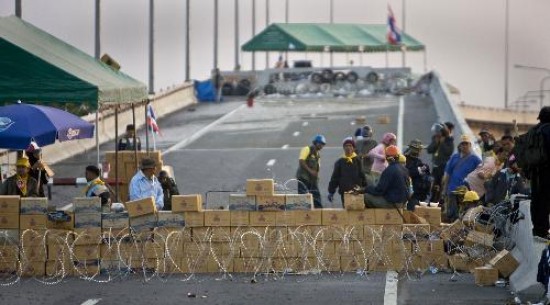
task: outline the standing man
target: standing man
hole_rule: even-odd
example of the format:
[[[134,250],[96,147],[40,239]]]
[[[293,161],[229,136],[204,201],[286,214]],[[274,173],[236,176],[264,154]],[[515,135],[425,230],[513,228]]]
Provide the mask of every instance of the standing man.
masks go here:
[[[547,239],[548,237],[550,227],[549,223],[550,207],[550,121],[550,106],[545,106],[540,110],[538,120],[541,122],[532,128],[538,130],[541,134],[543,140],[544,150],[544,154],[546,154],[546,161],[538,167],[528,169],[528,172],[531,183],[531,214],[533,225],[533,235]]]
[[[298,181],[298,193],[301,194],[312,193],[315,208],[322,208],[320,192],[318,187],[320,163],[320,155],[319,153],[326,144],[326,138],[322,135],[319,134],[313,138],[312,145],[304,147],[300,152],[299,161],[299,167],[297,171],[296,177]]]
[[[432,132],[433,134],[431,142],[426,149],[429,154],[432,154],[432,174],[433,178],[432,195],[431,202],[440,202],[441,197],[441,193],[444,193],[443,189],[441,185],[444,174],[445,167],[447,162],[450,158],[454,150],[454,139],[451,135],[449,129],[446,124],[441,124],[437,123],[432,126]]]
[[[37,187],[38,183],[34,178],[30,176],[29,172],[31,166],[28,158],[19,158],[16,163],[16,174],[8,178],[4,181],[0,187],[0,195],[13,195],[23,197],[38,197]]]
[[[153,197],[157,208],[157,210],[162,210],[164,205],[164,199],[163,190],[161,184],[155,176],[155,172],[156,164],[154,160],[149,158],[146,158],[141,160],[141,170],[137,172],[131,180],[129,187],[129,195],[131,201],[152,197]]]
[[[171,203],[173,194],[174,195],[179,195],[179,191],[176,183],[174,179],[168,175],[168,171],[163,170],[158,173],[160,174],[159,175],[158,179],[160,182],[163,190],[164,198],[164,205],[163,210],[167,210],[171,211],[172,209],[172,205]]]
[[[134,144],[135,127],[133,124],[130,124],[126,126],[126,133],[119,141],[118,146],[118,150],[121,151],[131,151],[135,150],[136,146],[138,151],[141,151],[141,143],[140,138],[136,135],[135,142]]]
[[[374,132],[371,126],[365,125],[362,129],[362,136],[360,140],[358,137],[356,144],[356,151],[361,161],[363,173],[366,177],[367,184],[372,185],[376,184],[376,180],[372,173],[373,157],[369,156],[369,152],[378,145],[377,141],[373,138]]]
[[[327,199],[332,202],[337,188],[341,198],[342,203],[344,206],[344,193],[352,190],[358,187],[362,189],[366,186],[365,176],[362,171],[361,161],[355,152],[355,142],[351,136],[343,140],[344,155],[336,161],[329,185],[328,190],[329,194]]]
[[[481,163],[481,159],[476,154],[472,153],[472,144],[469,137],[466,135],[462,135],[460,143],[458,147],[458,152],[452,155],[446,166],[442,184],[443,188],[446,192],[448,200],[446,200],[446,212],[448,221],[452,222],[458,219],[458,195],[452,192],[458,188],[465,185],[465,178]]]
[[[110,193],[104,181],[100,180],[100,169],[96,166],[90,165],[85,168],[85,175],[87,182],[86,188],[84,189],[85,197],[100,197],[102,206],[105,210],[110,211]]]
[[[488,129],[484,128],[479,132],[480,139],[478,140],[478,144],[480,145],[482,153],[482,157],[485,158],[489,156],[494,156],[494,154],[493,149],[496,142],[494,136],[490,133]]]
[[[29,175],[35,179],[38,182],[37,191],[39,197],[45,197],[44,186],[48,184],[49,178],[53,176],[53,172],[49,167],[42,159],[42,150],[35,141],[31,143],[25,152],[28,157],[30,164],[30,168]]]
[[[408,210],[414,210],[416,205],[420,202],[427,201],[430,190],[432,181],[429,166],[420,159],[420,154],[423,148],[421,141],[417,139],[411,141],[405,153],[406,158],[406,162],[405,166],[412,181],[413,193],[407,207]]]

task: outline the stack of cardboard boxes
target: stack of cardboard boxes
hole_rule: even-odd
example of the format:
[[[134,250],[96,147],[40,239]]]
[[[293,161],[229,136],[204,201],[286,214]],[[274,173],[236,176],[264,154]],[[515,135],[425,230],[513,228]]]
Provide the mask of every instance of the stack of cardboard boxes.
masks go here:
[[[119,196],[122,201],[127,201],[129,198],[129,183],[138,170],[142,159],[145,158],[152,158],[156,163],[156,168],[155,173],[158,174],[162,169],[163,163],[161,153],[160,151],[144,152],[138,150],[137,154],[133,151],[118,151],[118,168],[115,166],[117,160],[115,152],[106,152],[105,156],[106,162],[110,164],[110,170],[108,173],[108,178],[115,179],[115,170],[118,169],[118,179],[122,182],[119,188]]]

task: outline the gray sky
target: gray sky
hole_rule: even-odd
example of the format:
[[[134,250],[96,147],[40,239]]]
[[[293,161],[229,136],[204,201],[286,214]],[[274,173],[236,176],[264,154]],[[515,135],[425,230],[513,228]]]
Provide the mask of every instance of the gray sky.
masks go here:
[[[406,0],[407,6],[406,31],[427,45],[428,51],[428,67],[437,69],[446,80],[459,88],[466,103],[487,106],[503,107],[504,101],[504,0]],[[550,39],[546,38],[549,28],[546,16],[550,10],[550,0],[510,0],[510,104],[529,90],[538,90],[540,79],[545,76],[545,72],[517,70],[513,68],[514,63],[550,68]],[[147,83],[148,37],[148,0],[102,0],[102,53],[108,53],[121,63],[123,71]],[[24,19],[93,55],[94,45],[94,0],[22,0]],[[156,0],[156,50],[155,85],[157,89],[181,83],[185,76],[185,0]],[[213,0],[191,0],[191,44],[192,78],[205,79],[212,67],[213,55]],[[335,0],[335,21],[345,23],[384,23],[387,16],[386,4],[391,4],[401,28],[401,0]],[[233,0],[220,0],[220,65],[223,71],[234,68]],[[290,22],[328,22],[329,14],[328,8],[329,0],[290,0]],[[240,0],[241,44],[251,37],[251,0]],[[271,22],[284,22],[284,0],[271,0]],[[265,0],[257,0],[257,31],[265,27]],[[415,71],[422,72],[423,55],[410,53],[408,62]],[[14,14],[14,0],[0,0],[0,16]],[[364,63],[374,66],[384,66],[384,54],[375,55],[364,55]],[[342,65],[349,59],[359,62],[357,55],[345,56],[337,56],[335,63]],[[250,54],[240,55],[244,69],[250,69]],[[390,66],[397,66],[401,64],[400,54],[395,54],[390,57]],[[320,55],[308,54],[317,66],[321,64]],[[265,67],[264,56],[257,56],[257,67]],[[294,54],[290,59],[297,59],[306,55]],[[278,55],[272,54],[272,64]],[[328,55],[322,62],[328,65]],[[550,94],[546,102],[550,105]]]

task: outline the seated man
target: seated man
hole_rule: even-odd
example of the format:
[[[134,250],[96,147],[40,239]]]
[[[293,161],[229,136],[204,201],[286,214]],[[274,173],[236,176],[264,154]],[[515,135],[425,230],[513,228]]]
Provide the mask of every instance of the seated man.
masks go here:
[[[126,134],[119,141],[118,146],[118,150],[121,151],[128,150],[126,151],[131,151],[135,150],[136,146],[138,151],[141,151],[141,144],[140,139],[137,135],[135,138],[135,142],[134,144],[135,127],[133,124],[129,124],[126,128]]]
[[[16,174],[6,179],[2,184],[0,188],[0,195],[14,195],[22,197],[38,197],[38,182],[28,174],[31,166],[28,158],[18,158],[16,165]]]
[[[88,183],[85,189],[85,197],[100,197],[102,206],[108,210],[110,210],[110,194],[109,190],[103,181],[99,178],[100,174],[99,167],[92,165],[86,167],[85,174],[86,179]]]
[[[164,205],[164,198],[162,186],[159,181],[155,176],[155,172],[156,164],[154,160],[149,158],[146,158],[141,160],[141,170],[137,172],[131,180],[129,187],[129,195],[131,201],[152,197],[153,197],[157,208],[157,210],[162,210]]]
[[[398,162],[399,154],[399,150],[395,145],[390,145],[385,149],[386,159],[389,165],[382,173],[379,181],[376,186],[369,185],[365,190],[364,198],[366,207],[369,208],[385,208],[402,207],[407,202],[409,195],[409,191],[408,187],[409,179],[408,175],[401,165]]]
[[[171,200],[173,195],[179,195],[179,191],[174,179],[168,176],[168,175],[167,171],[162,170],[159,173],[158,181],[159,180],[162,186],[164,198],[164,205],[163,210],[172,210]]]

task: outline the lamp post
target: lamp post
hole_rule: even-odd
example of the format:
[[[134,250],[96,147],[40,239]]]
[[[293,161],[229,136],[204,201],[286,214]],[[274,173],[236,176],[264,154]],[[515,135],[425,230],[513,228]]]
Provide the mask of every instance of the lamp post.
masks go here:
[[[15,14],[18,18],[22,18],[22,0],[16,0],[15,3]]]
[[[99,59],[101,55],[100,54],[101,49],[100,44],[100,0],[95,0],[95,50],[94,54],[96,59]]]
[[[544,84],[548,78],[549,80],[550,78],[550,69],[548,68],[532,66],[529,66],[517,64],[513,66],[518,69],[532,70],[541,71],[545,72],[549,74],[548,76],[542,78],[540,82],[540,108],[544,107],[543,106],[544,94]]]

